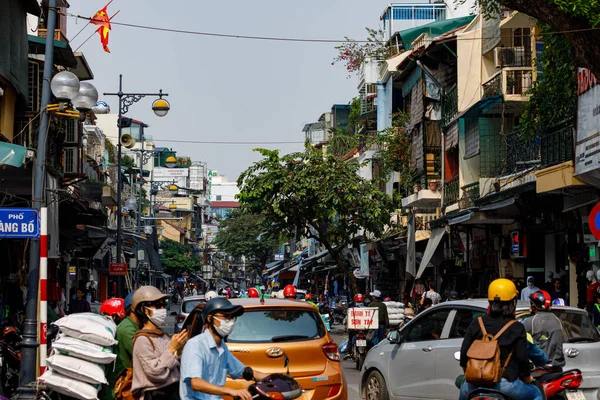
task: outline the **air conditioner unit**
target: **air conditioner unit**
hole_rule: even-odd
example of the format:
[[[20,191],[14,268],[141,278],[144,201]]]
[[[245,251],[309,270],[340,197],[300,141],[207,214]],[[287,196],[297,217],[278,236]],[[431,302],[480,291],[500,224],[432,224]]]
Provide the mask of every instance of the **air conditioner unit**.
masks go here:
[[[79,137],[78,132],[78,121],[73,119],[70,119],[66,121],[66,130],[64,143],[67,144],[77,144],[78,142]]]
[[[65,147],[63,150],[63,158],[64,174],[73,174],[78,172],[78,147]]]
[[[494,49],[495,61],[495,65],[497,68],[510,67],[517,67],[524,66],[525,60],[525,51],[524,47],[499,47]]]

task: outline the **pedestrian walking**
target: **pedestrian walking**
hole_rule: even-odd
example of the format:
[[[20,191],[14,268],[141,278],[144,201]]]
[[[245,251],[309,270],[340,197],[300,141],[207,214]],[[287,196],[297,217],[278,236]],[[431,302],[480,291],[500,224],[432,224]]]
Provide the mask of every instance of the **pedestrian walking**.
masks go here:
[[[442,299],[440,295],[435,291],[435,285],[433,281],[430,281],[428,284],[429,290],[425,292],[422,294],[420,304],[422,305],[424,304],[424,300],[427,298],[431,299],[433,305],[440,303]]]
[[[132,306],[142,329],[136,333],[133,340],[133,353],[132,364],[133,368],[132,393],[137,399],[148,400],[175,400],[179,399],[180,355],[187,340],[187,330],[183,330],[171,338],[161,330],[167,318],[166,305],[166,295],[160,292],[157,288],[150,286],[141,286],[134,294],[132,300]]]

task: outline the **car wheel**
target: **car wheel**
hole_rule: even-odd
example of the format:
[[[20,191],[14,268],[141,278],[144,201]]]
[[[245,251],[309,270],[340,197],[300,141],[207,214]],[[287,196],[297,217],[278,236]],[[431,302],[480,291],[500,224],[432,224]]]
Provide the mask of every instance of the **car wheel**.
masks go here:
[[[379,371],[372,371],[369,375],[367,379],[366,386],[366,400],[389,400],[388,390],[384,379]]]

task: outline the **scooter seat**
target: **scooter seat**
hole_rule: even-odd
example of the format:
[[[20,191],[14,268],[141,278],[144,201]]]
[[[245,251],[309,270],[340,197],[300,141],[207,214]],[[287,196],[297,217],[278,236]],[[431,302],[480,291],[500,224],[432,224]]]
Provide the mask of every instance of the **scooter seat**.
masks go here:
[[[563,375],[563,371],[559,371],[555,372],[552,372],[546,373],[535,379],[539,380],[541,382],[546,382],[554,380],[556,380],[562,376]]]

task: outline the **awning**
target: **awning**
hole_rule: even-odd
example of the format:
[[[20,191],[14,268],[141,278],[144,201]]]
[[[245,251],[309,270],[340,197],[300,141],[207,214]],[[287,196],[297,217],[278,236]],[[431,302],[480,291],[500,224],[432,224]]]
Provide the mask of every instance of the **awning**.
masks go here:
[[[507,199],[499,201],[479,207],[480,212],[481,211],[488,211],[500,209],[514,204],[515,203],[515,199],[516,198],[512,197]]]
[[[266,271],[264,272],[268,273],[271,272],[277,268],[282,266],[283,265],[285,261],[283,260],[279,260],[281,261],[276,261],[272,263],[267,264],[265,267],[266,267]]]
[[[448,221],[448,225],[454,225],[462,223],[467,221],[472,218],[475,213],[473,211],[469,211],[467,212],[451,218],[449,216]]]
[[[221,278],[219,279],[221,283],[228,285],[232,285],[232,283],[224,279]]]
[[[165,273],[161,273],[160,276],[162,278],[168,280],[171,278],[171,275]]]
[[[415,278],[418,279],[421,277],[425,269],[429,263],[439,244],[445,232],[445,228],[436,228],[431,231],[431,236],[424,253],[420,264],[419,269]]]
[[[21,167],[25,160],[27,151],[26,147],[21,146],[9,143],[1,142],[0,145],[0,165],[7,165],[15,167]]]
[[[390,59],[386,60],[387,66],[387,71],[389,72],[393,72],[397,71],[398,67],[414,52],[412,50],[408,50]]]
[[[75,68],[79,65],[69,44],[66,42],[54,40],[54,64],[71,68]],[[45,54],[45,50],[46,38],[31,35],[27,35],[27,39],[29,43],[30,54]]]
[[[404,30],[399,32],[404,48],[409,50],[412,46],[412,42],[416,40],[420,36],[425,33],[426,34],[433,38],[461,27],[470,23],[475,16],[473,15],[468,16],[437,21],[417,27]]]
[[[190,273],[190,274],[195,280],[200,281],[206,284],[209,284],[209,282],[205,280],[196,274],[194,273]]]

